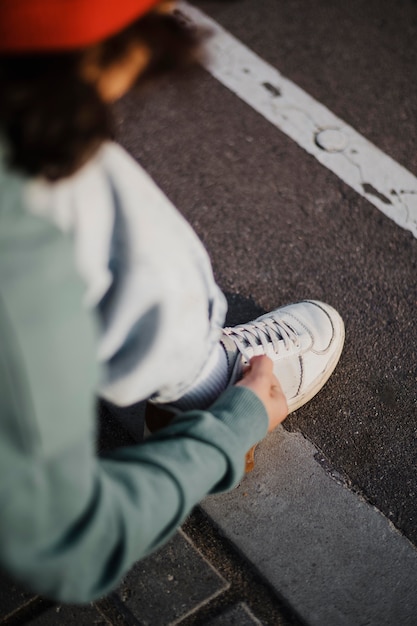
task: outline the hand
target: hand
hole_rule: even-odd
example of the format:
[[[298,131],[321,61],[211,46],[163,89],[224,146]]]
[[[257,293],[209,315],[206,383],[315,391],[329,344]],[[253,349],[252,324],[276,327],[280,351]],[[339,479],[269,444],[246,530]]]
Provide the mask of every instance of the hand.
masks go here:
[[[268,432],[270,432],[288,416],[288,408],[286,399],[279,382],[273,372],[273,364],[270,358],[265,356],[256,356],[251,359],[250,364],[246,371],[244,372],[243,377],[237,384],[237,386],[243,386],[252,390],[259,398],[263,403],[267,412],[269,420]]]

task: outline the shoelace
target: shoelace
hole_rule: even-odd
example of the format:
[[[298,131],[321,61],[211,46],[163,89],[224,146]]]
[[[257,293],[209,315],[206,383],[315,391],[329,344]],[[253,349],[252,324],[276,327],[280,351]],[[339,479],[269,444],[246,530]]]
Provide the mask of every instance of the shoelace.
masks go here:
[[[285,350],[289,350],[294,344],[296,348],[300,348],[300,339],[296,332],[284,321],[271,317],[260,321],[247,324],[236,327],[225,327],[222,332],[232,339],[238,349],[248,362],[250,358],[248,351],[249,347],[255,348],[261,345],[265,352],[271,344],[274,352],[278,355],[283,345]]]

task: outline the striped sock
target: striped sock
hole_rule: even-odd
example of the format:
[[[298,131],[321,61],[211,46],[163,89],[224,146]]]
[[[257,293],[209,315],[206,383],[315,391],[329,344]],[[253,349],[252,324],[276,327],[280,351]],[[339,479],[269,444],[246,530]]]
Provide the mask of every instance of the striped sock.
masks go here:
[[[183,396],[171,405],[182,411],[185,411],[197,408],[204,409],[211,405],[226,388],[229,381],[229,361],[222,343],[218,343],[197,379],[189,391]]]

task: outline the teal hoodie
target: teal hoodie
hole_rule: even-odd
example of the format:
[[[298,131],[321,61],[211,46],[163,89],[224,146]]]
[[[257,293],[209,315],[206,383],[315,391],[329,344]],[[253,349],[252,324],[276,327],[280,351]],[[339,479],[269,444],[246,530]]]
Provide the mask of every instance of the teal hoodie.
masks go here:
[[[0,176],[0,565],[14,577],[34,591],[61,602],[84,603],[103,595],[113,588],[134,563],[157,548],[171,536],[196,504],[206,495],[233,488],[243,475],[246,451],[266,435],[268,420],[263,404],[249,389],[233,387],[226,391],[209,410],[188,412],[176,418],[173,424],[139,445],[119,449],[102,458],[97,456],[95,445],[95,393],[100,375],[97,359],[97,322],[93,311],[81,306],[85,287],[74,266],[73,241],[44,219],[30,214],[25,210],[23,196],[25,181],[18,176]]]

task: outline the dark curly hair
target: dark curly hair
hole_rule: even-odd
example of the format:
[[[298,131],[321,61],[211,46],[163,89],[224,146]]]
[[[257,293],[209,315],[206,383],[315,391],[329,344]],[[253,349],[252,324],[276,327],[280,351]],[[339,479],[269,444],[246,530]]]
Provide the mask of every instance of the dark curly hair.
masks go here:
[[[80,68],[91,48],[76,51],[42,54],[0,55],[0,134],[6,142],[9,167],[31,176],[41,175],[52,182],[70,175],[92,156],[99,146],[113,135],[111,107],[102,101],[94,85],[82,79]],[[139,42],[148,46],[151,52],[150,63],[140,78],[140,84],[166,72],[181,68],[194,62],[197,58],[203,34],[188,27],[179,15],[163,14],[151,12],[131,24],[121,32],[97,45],[95,51],[100,67],[104,69],[122,58],[133,45]]]

